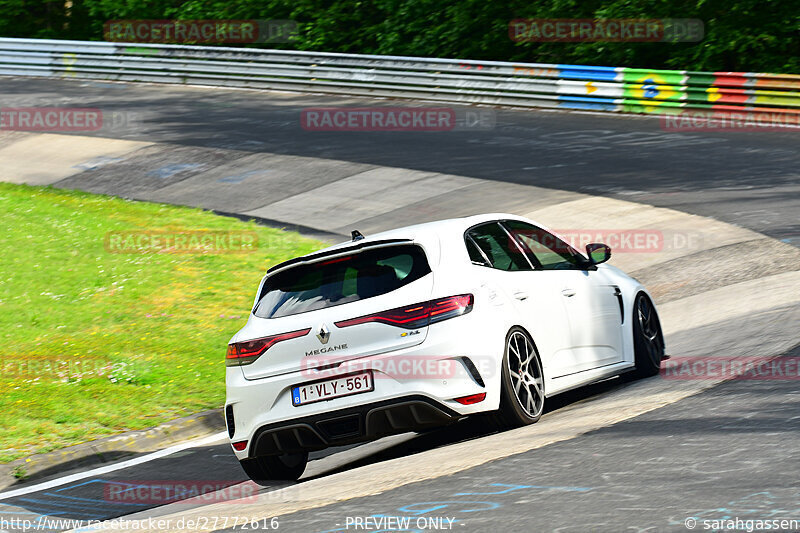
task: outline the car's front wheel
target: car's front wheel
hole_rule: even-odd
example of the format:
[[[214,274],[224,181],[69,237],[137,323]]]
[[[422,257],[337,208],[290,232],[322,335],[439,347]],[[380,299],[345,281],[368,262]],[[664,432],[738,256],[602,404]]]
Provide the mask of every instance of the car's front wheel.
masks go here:
[[[632,327],[633,331],[635,366],[635,376],[640,377],[648,377],[658,374],[665,349],[660,322],[655,308],[650,299],[644,293],[639,293],[634,303]]]
[[[539,420],[544,408],[545,393],[544,388],[544,379],[541,362],[537,351],[531,339],[523,329],[515,326],[507,335],[502,367],[501,392],[500,410],[495,414],[495,421],[502,427],[514,427],[532,424]]]
[[[255,483],[266,486],[272,482],[278,480],[297,480],[303,473],[307,465],[308,459],[308,453],[299,453],[281,455],[265,456],[241,460],[240,463],[245,472]]]

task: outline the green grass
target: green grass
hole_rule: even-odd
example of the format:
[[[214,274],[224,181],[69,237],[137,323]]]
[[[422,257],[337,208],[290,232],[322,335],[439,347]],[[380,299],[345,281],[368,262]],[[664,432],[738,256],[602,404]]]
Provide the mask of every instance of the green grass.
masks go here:
[[[127,430],[143,429],[191,413],[221,406],[224,401],[224,355],[228,339],[244,324],[259,281],[268,265],[318,249],[322,244],[293,233],[263,227],[195,209],[137,202],[71,191],[0,183],[0,337],[3,345],[0,360],[0,463]],[[257,233],[258,249],[245,253],[108,253],[104,242],[108,231],[209,230]]]

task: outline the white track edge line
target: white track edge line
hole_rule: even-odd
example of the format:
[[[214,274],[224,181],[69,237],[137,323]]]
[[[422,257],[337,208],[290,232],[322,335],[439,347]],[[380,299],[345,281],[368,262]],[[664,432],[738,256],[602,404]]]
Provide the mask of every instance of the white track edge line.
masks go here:
[[[185,442],[135,458],[101,467],[84,472],[80,472],[33,485],[5,492],[0,492],[0,500],[3,500],[63,485],[72,482],[96,476],[144,463],[170,455],[180,451],[208,444],[227,438],[227,432],[223,431],[210,436]]]

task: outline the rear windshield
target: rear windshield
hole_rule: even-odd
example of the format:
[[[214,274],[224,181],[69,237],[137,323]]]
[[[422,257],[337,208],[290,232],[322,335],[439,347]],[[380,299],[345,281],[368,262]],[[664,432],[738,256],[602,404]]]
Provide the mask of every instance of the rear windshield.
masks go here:
[[[431,272],[423,250],[417,245],[400,245],[365,250],[354,254],[290,268],[267,278],[254,311],[255,315],[262,318],[277,318],[325,308],[386,294],[419,279]]]

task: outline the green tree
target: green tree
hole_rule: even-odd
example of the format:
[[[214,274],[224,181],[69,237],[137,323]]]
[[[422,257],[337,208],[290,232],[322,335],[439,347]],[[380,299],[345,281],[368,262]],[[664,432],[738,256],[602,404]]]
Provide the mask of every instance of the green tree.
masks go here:
[[[598,65],[699,70],[800,72],[800,0],[537,0],[337,0],[73,0],[70,9],[64,0],[0,0],[0,35],[15,37],[86,39],[102,40],[104,21],[125,19],[292,19],[299,23],[299,36],[293,43],[270,43],[258,46],[339,52]],[[697,18],[705,23],[705,38],[698,43],[514,42],[507,33],[510,20],[518,18]]]

